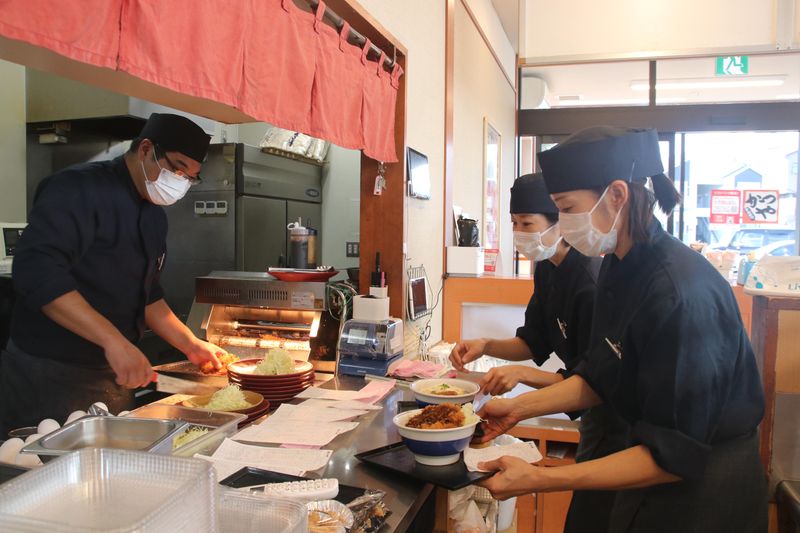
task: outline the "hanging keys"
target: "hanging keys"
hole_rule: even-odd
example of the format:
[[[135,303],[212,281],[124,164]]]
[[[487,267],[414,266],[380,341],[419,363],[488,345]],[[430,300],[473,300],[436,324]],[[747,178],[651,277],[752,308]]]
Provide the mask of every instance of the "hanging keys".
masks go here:
[[[374,187],[374,195],[379,196],[386,187],[385,172],[385,164],[379,161],[378,168],[379,175],[376,177]]]

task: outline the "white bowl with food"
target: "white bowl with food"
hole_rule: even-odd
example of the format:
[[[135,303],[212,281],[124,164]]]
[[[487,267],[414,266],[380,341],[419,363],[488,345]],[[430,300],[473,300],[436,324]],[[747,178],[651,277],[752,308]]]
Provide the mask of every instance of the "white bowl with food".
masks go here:
[[[405,412],[394,416],[393,422],[403,441],[419,463],[431,466],[442,466],[452,464],[458,461],[462,451],[469,445],[480,419],[473,411],[471,404],[460,405],[445,403]]]
[[[474,398],[480,389],[478,384],[467,380],[450,378],[440,378],[436,379],[422,379],[412,383],[411,388],[418,405],[421,407],[445,403],[463,404],[472,402]]]

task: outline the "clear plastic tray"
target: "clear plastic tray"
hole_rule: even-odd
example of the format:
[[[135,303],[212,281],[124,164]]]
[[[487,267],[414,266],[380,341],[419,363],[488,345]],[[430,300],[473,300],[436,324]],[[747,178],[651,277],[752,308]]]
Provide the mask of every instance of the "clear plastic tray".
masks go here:
[[[211,455],[226,437],[232,437],[238,430],[238,424],[246,420],[247,415],[235,413],[220,412],[174,405],[154,403],[144,406],[133,411],[125,416],[137,418],[173,419],[185,421],[190,424],[215,428],[206,434],[173,451],[174,456],[191,457],[196,454]]]
[[[0,486],[0,531],[127,532],[183,531],[190,532],[216,531],[215,500],[215,475],[210,464],[204,461],[123,450],[87,448],[61,457],[40,468],[22,475]]]
[[[218,491],[218,502],[217,509],[219,521],[219,530],[226,533],[306,533],[308,513],[305,503],[294,501],[271,498],[263,496],[253,496],[237,490],[220,487]]]

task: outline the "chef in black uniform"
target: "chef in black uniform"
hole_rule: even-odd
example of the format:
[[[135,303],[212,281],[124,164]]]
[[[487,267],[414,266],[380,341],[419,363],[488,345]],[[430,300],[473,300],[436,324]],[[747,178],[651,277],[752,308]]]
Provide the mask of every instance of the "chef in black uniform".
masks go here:
[[[13,281],[17,295],[8,346],[2,356],[0,399],[1,421],[5,431],[51,418],[63,423],[72,410],[86,410],[93,401],[104,401],[113,413],[133,407],[133,389],[148,384],[155,376],[146,356],[135,346],[147,326],[183,353],[196,365],[210,360],[218,368],[217,354],[223,352],[216,346],[196,338],[167,306],[158,280],[166,258],[167,219],[162,207],[178,201],[196,180],[209,145],[209,136],[190,119],[173,114],[152,114],[128,152],[113,160],[71,166],[45,179],[37,188],[27,227],[17,247],[13,270]]]
[[[654,202],[669,213],[680,199],[671,181],[663,175],[656,131],[597,126],[579,132],[538,157],[548,186],[559,211],[563,238],[586,255],[606,254],[600,271],[590,346],[574,375],[558,384],[509,400],[495,400],[484,406],[486,440],[511,429],[517,422],[534,416],[607,404],[631,425],[626,450],[598,459],[564,467],[540,468],[508,456],[482,465],[499,473],[482,483],[498,498],[534,492],[569,490],[617,490],[609,532],[766,532],[766,478],[759,459],[756,434],[764,409],[764,395],[754,356],[731,287],[704,258],[665,232],[653,215]]]
[[[599,258],[587,258],[569,246],[561,237],[558,224],[558,210],[550,197],[541,174],[528,174],[516,179],[511,189],[510,209],[516,250],[535,263],[534,278],[534,292],[526,309],[524,325],[518,328],[515,337],[507,339],[476,339],[461,341],[451,350],[450,361],[457,370],[465,371],[465,365],[487,355],[511,361],[523,361],[532,359],[539,366],[545,363],[554,352],[567,368],[558,373],[547,372],[530,366],[508,365],[492,369],[481,382],[482,390],[489,394],[503,394],[519,383],[539,388],[561,381],[580,360],[580,354],[588,347],[589,329],[600,262]]]
[[[519,383],[539,388],[554,384],[570,376],[589,345],[597,278],[601,262],[600,257],[587,257],[563,240],[558,223],[558,209],[551,199],[541,173],[520,176],[511,188],[510,208],[516,249],[534,263],[534,292],[526,309],[524,325],[518,328],[515,337],[508,339],[477,339],[462,341],[455,346],[450,356],[451,363],[459,370],[466,370],[464,365],[486,355],[513,361],[532,360],[539,366],[543,365],[554,352],[566,367],[554,373],[523,365],[505,365],[491,369],[481,381],[481,391],[494,395],[506,393]],[[580,426],[581,437],[576,459],[582,461],[598,458],[620,450],[624,447],[627,424],[606,406],[600,405],[582,412],[568,413],[573,418],[581,415]],[[565,531],[570,533],[602,531],[608,520],[615,493],[611,491],[575,491],[570,506]]]

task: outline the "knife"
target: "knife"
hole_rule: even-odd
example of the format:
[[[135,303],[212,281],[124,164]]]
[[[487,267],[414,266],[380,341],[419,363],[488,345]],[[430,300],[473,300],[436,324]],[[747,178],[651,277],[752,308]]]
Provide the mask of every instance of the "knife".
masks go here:
[[[156,385],[156,391],[174,394],[185,394],[198,395],[211,394],[219,390],[219,388],[194,381],[182,379],[157,372],[158,378]]]

